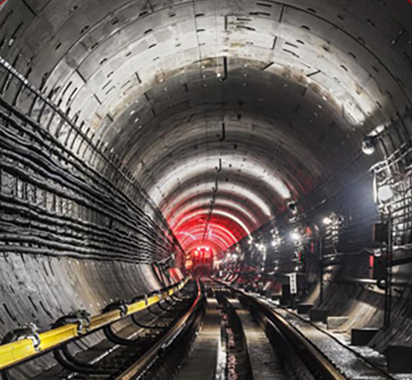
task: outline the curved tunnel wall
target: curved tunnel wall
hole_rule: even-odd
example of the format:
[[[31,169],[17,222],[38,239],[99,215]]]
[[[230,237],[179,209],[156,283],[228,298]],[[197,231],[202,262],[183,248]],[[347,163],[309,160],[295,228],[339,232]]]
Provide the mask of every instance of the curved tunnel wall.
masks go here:
[[[3,339],[9,331],[32,322],[43,331],[48,330],[58,318],[83,309],[92,315],[98,315],[109,304],[122,300],[129,302],[138,295],[143,295],[169,284],[160,278],[155,266],[165,264],[181,263],[182,249],[160,212],[128,172],[119,168],[89,140],[77,130],[74,125],[34,91],[25,87],[3,67],[4,78],[21,89],[14,101],[24,113],[17,111],[2,97],[0,114],[1,242],[0,246],[1,290],[0,334]],[[31,378],[55,363],[51,354],[17,368],[19,378]],[[99,333],[85,339],[80,349],[96,344],[105,337]],[[32,105],[24,109],[24,102]],[[82,161],[86,157],[90,157],[90,161]],[[26,101],[32,96],[35,101]]]
[[[162,237],[158,248],[146,248],[140,244],[146,237],[135,238],[136,255],[128,266],[148,264],[179,248],[156,206],[160,210],[185,250],[203,242],[212,245],[218,253],[266,223],[287,214],[289,201],[297,201],[300,215],[311,220],[328,208],[352,217],[357,210],[352,201],[357,191],[351,184],[365,177],[365,189],[371,184],[366,178],[372,164],[397,149],[399,143],[387,144],[372,157],[363,156],[360,149],[363,137],[378,128],[405,119],[411,103],[411,8],[407,1],[381,1],[371,6],[370,1],[226,1],[104,1],[12,0],[0,5],[0,54],[77,124],[86,138],[76,138],[52,118],[52,110],[35,101],[2,71],[1,97],[27,111],[44,126],[48,122],[51,133],[111,183],[113,195],[119,187],[153,220],[163,227],[150,230]],[[127,225],[127,217],[111,222],[109,217],[86,212],[82,223],[79,210],[69,211],[64,204],[45,212],[49,218],[54,213],[71,217],[87,241],[92,235],[83,222],[96,224],[101,234],[111,229],[122,239],[141,232],[148,219],[140,213],[141,224]],[[110,169],[83,140],[88,139],[128,176],[132,175],[142,187],[138,192],[151,198],[139,195]],[[366,246],[370,223],[376,216],[376,210],[368,209],[369,217],[359,214],[356,225],[363,229],[355,246]],[[19,183],[6,176],[2,181],[2,192],[18,199]],[[138,211],[123,199],[116,211],[131,217]],[[4,261],[9,254],[32,259],[33,251],[4,253]],[[24,235],[33,214],[26,213],[20,236]],[[72,248],[60,259],[66,263],[76,250]],[[79,285],[61,281],[69,293]],[[119,242],[118,253],[127,256],[127,249]],[[77,248],[81,267],[88,263]],[[108,207],[119,195],[102,201]],[[48,261],[38,251],[33,259]],[[56,172],[67,169],[54,162]],[[15,291],[24,293],[28,290],[21,285]],[[1,241],[12,241],[8,232]],[[75,228],[72,224],[67,230],[70,235]],[[98,280],[93,287],[104,288]],[[79,178],[90,185],[90,179]],[[409,134],[398,139],[405,141]]]

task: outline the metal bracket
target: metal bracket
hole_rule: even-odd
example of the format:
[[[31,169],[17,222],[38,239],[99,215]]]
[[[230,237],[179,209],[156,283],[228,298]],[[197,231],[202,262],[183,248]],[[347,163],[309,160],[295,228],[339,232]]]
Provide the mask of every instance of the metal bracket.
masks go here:
[[[218,75],[218,81],[221,83],[227,80],[228,76],[228,71],[227,56],[223,57],[223,75]]]
[[[103,313],[115,310],[119,310],[121,318],[125,317],[127,315],[128,311],[128,304],[123,300],[119,301],[118,301],[107,306],[103,309]]]
[[[222,171],[222,160],[223,159],[219,158],[219,163],[218,167],[215,168],[218,173]]]
[[[218,140],[221,142],[225,140],[226,138],[226,127],[225,122],[222,122],[222,135],[220,139]]]
[[[21,340],[30,339],[33,343],[33,347],[36,352],[40,351],[40,347],[41,341],[39,334],[39,328],[33,323],[28,323],[6,335],[2,343],[9,343],[13,341],[17,341]]]
[[[53,324],[53,328],[54,328],[69,324],[77,324],[77,334],[81,335],[89,331],[91,322],[91,314],[84,309],[80,309],[71,314],[60,318]]]

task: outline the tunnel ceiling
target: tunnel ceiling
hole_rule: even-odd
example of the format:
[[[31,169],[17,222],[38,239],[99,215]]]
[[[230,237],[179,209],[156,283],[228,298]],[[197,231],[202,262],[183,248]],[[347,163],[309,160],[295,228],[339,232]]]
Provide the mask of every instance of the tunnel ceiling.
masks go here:
[[[72,116],[76,115],[110,154],[116,155],[135,175],[162,211],[184,248],[189,249],[204,241],[221,251],[285,210],[290,200],[299,200],[333,175],[358,155],[364,135],[402,113],[410,104],[412,84],[411,67],[412,55],[409,19],[412,7],[407,1],[317,1],[293,0],[284,2],[239,0],[221,1],[179,1],[175,0],[127,1],[92,0],[84,1],[10,0],[2,5],[0,16],[1,55]]]

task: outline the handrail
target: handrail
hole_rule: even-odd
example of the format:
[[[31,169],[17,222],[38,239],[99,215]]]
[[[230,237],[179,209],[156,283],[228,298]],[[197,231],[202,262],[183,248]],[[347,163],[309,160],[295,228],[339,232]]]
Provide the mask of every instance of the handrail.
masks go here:
[[[185,287],[189,280],[187,279],[166,290],[161,291],[149,297],[144,298],[127,306],[127,311],[124,315],[121,310],[112,310],[90,318],[90,324],[88,327],[82,326],[80,332],[78,324],[72,323],[38,334],[40,344],[35,344],[33,340],[28,338],[5,344],[0,346],[0,371],[42,354],[73,339],[86,335],[108,325],[119,321],[131,315],[144,310],[154,305],[176,293]]]

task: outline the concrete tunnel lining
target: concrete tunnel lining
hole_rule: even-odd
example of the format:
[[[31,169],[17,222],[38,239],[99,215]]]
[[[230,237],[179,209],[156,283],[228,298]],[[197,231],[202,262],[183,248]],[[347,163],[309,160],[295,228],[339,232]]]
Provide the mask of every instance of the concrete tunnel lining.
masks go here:
[[[302,212],[311,210],[340,191],[341,187],[366,173],[375,159],[361,154],[361,142],[368,133],[403,116],[411,106],[411,5],[406,1],[380,1],[373,6],[367,1],[224,1],[106,1],[10,0],[0,5],[0,54],[42,92],[86,130],[105,152],[130,171],[163,214],[184,249],[190,249],[203,242],[205,230],[215,231],[216,240],[209,242],[221,252],[256,229],[284,213],[289,201],[297,201]],[[0,333],[4,334],[16,325],[36,320],[42,328],[62,314],[84,305],[96,312],[104,302],[159,287],[149,264],[177,247],[170,245],[171,233],[162,227],[161,255],[152,245],[145,252],[134,246],[135,253],[130,262],[101,264],[64,254],[57,258],[28,253],[5,252],[1,260],[6,275],[2,283],[7,309],[1,314]],[[71,273],[76,262],[75,277],[66,279],[45,269],[52,261],[63,272]],[[2,88],[3,97],[11,102],[17,90],[13,83]],[[87,223],[106,228],[108,221],[90,216],[83,217]],[[217,179],[219,185],[210,222],[206,222]],[[120,222],[114,226],[123,239],[130,232]],[[52,295],[54,286],[66,294],[65,302]],[[347,207],[347,197],[338,204],[350,214],[357,211]],[[144,198],[135,199],[148,214],[154,212],[152,208],[144,206]],[[134,231],[136,245],[146,240]],[[117,283],[118,271],[123,273],[124,284]],[[93,294],[81,294],[80,289],[94,289]],[[82,219],[73,209],[70,217]],[[228,70],[226,80],[224,69],[226,57]],[[223,172],[216,172],[221,159]],[[222,122],[225,126],[225,139],[222,135]],[[144,254],[144,261],[134,258]],[[102,170],[103,177],[112,175]]]

